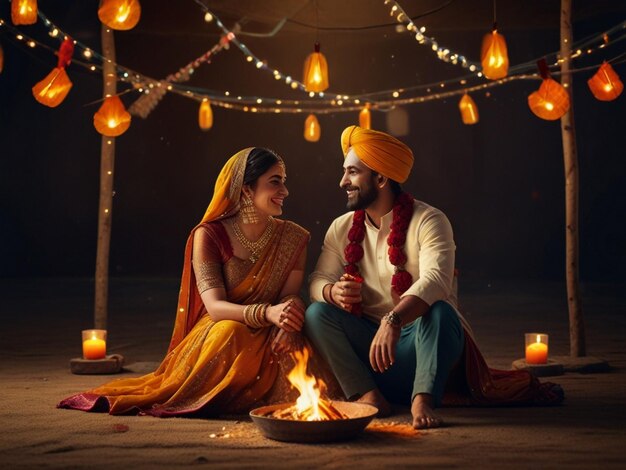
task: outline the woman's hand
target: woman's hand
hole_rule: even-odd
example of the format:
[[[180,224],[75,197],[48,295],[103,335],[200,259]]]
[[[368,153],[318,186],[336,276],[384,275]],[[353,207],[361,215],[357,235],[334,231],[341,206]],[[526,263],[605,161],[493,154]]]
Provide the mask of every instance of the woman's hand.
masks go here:
[[[371,344],[369,356],[371,365],[374,371],[382,373],[394,364],[395,358],[396,348],[400,337],[401,327],[392,325],[383,319],[375,336]]]
[[[304,324],[304,310],[300,303],[293,300],[289,300],[267,308],[266,315],[267,320],[279,328],[287,332],[300,332]]]

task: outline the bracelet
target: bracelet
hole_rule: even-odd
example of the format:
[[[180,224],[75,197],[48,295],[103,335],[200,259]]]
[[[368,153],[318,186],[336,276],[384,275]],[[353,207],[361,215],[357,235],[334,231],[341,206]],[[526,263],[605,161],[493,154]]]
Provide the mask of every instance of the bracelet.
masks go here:
[[[389,325],[393,327],[401,327],[402,322],[400,317],[397,312],[396,312],[392,310],[381,319],[381,322],[384,321]]]
[[[266,313],[270,305],[269,303],[260,303],[256,304],[250,304],[245,307],[243,313],[243,322],[248,326],[252,328],[262,328],[270,325],[271,323],[267,320]]]
[[[328,283],[330,284],[326,284],[331,286],[328,292],[328,295],[330,303],[334,305],[337,305],[332,295],[332,289],[334,285],[334,283],[332,284]]]

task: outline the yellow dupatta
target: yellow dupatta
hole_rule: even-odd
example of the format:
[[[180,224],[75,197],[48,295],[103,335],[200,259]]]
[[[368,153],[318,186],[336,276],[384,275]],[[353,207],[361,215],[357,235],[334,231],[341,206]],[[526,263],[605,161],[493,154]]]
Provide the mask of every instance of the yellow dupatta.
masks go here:
[[[236,214],[240,207],[240,197],[243,184],[244,173],[248,156],[253,149],[252,147],[239,151],[228,160],[220,172],[216,181],[212,199],[200,223],[191,232],[186,243],[175,325],[169,347],[168,352],[174,349],[194,326],[202,313],[203,307],[202,300],[195,286],[195,276],[193,272],[191,263],[194,232],[201,224],[226,218]]]

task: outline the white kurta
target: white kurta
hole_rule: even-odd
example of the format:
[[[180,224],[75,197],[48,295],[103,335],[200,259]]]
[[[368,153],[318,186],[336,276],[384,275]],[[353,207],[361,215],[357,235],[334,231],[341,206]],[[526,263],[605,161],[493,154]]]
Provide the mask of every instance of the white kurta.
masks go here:
[[[414,201],[413,216],[409,225],[404,250],[408,258],[405,268],[412,275],[414,283],[402,296],[415,295],[430,305],[440,300],[444,300],[457,308],[456,283],[454,278],[455,246],[451,225],[446,216],[439,210],[423,202]],[[392,309],[399,299],[392,294],[391,280],[395,267],[389,262],[387,241],[393,216],[392,211],[382,217],[380,228],[376,228],[366,216],[365,221],[366,233],[363,241],[364,257],[358,264],[359,270],[364,280],[362,288],[363,308],[364,316],[378,323],[382,317]],[[310,276],[310,295],[312,301],[324,301],[322,291],[326,284],[336,282],[344,272],[345,259],[344,250],[349,242],[347,236],[353,222],[353,211],[336,218],[329,228],[325,237],[323,248],[314,271]]]

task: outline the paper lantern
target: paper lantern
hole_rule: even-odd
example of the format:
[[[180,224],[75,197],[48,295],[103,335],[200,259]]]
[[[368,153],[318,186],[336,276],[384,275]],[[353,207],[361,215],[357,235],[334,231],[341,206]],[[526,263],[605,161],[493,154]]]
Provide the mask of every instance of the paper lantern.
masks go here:
[[[329,87],[328,72],[327,62],[324,56],[320,51],[320,44],[316,43],[314,47],[314,52],[309,55],[306,60],[304,66],[304,70],[303,81],[306,91],[311,92],[321,92],[325,90]]]
[[[321,128],[317,118],[314,114],[309,114],[305,121],[304,132],[304,137],[306,141],[312,142],[316,142],[320,139],[321,133]]]
[[[34,98],[40,103],[53,108],[58,106],[66,97],[73,85],[63,67],[56,67],[42,80],[35,85],[32,89]]]
[[[12,0],[11,5],[11,14],[12,22],[16,25],[28,25],[36,23],[37,19],[37,0]]]
[[[209,100],[204,98],[199,109],[199,127],[204,131],[210,130],[213,125],[213,115]]]
[[[136,26],[140,18],[141,12],[141,7],[138,0],[102,0],[98,13],[99,20],[109,27],[116,30],[129,30]]]
[[[116,137],[124,133],[129,128],[131,121],[131,116],[126,110],[121,100],[118,96],[109,96],[104,101],[100,108],[94,115],[93,123],[97,131],[101,134],[108,137]]]
[[[561,118],[568,110],[570,106],[570,100],[569,95],[565,89],[561,84],[550,78],[545,78],[542,83],[539,89],[528,96],[528,104],[532,112],[539,117],[546,120],[555,120]]]
[[[622,92],[624,87],[619,77],[610,64],[606,62],[604,62],[594,76],[587,81],[588,85],[595,98],[602,101],[612,101],[619,97]]]
[[[459,107],[463,123],[467,125],[472,125],[478,123],[479,119],[479,115],[478,110],[476,104],[472,98],[466,93],[459,102]]]
[[[482,74],[487,78],[494,80],[502,78],[507,75],[509,63],[505,38],[494,29],[491,33],[487,33],[483,38],[481,53]]]
[[[371,113],[369,108],[370,108],[369,104],[367,104],[361,111],[359,114],[359,126],[362,128],[367,129],[371,129]]]

